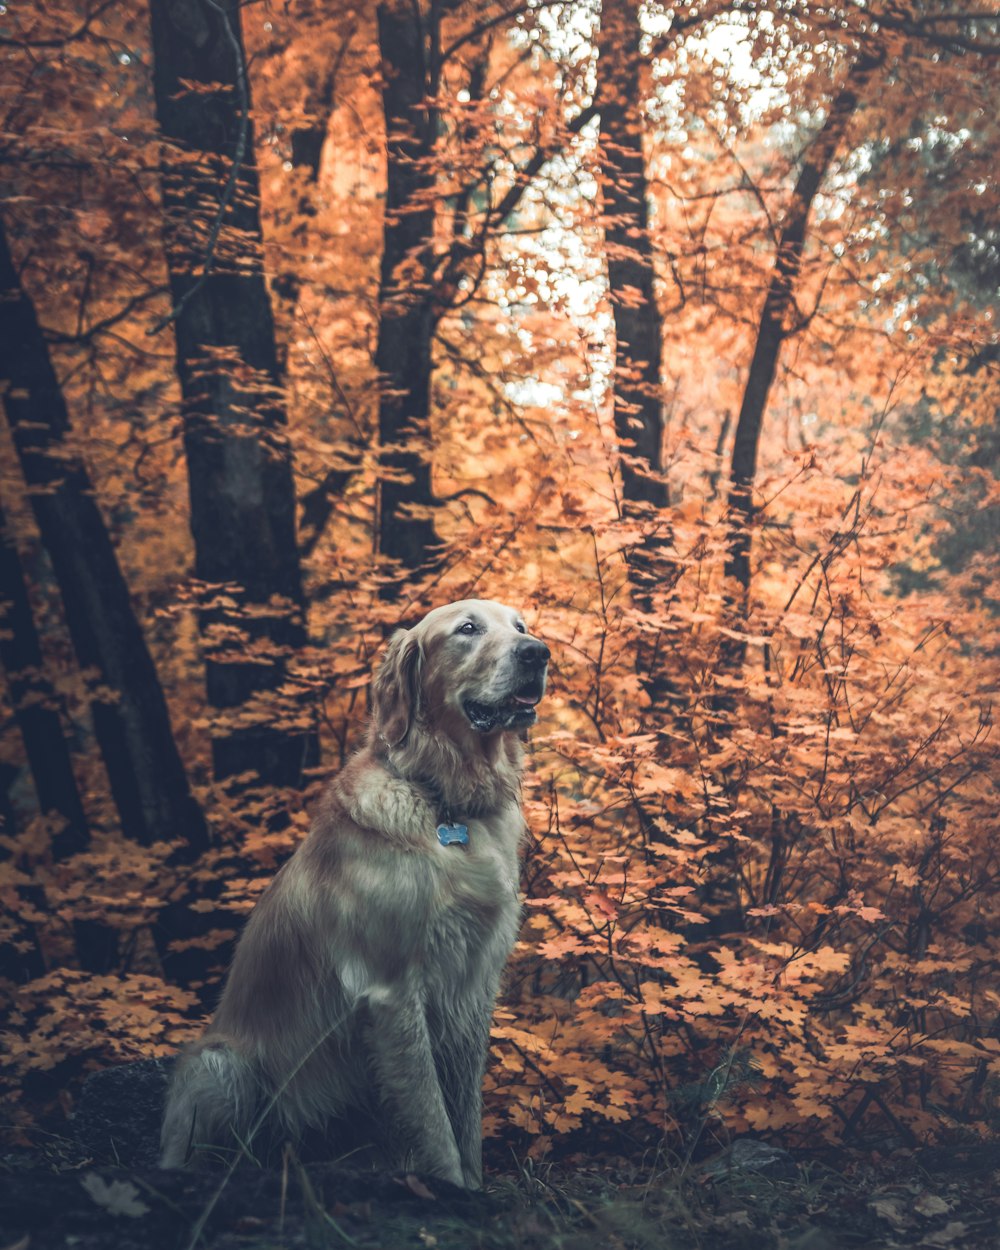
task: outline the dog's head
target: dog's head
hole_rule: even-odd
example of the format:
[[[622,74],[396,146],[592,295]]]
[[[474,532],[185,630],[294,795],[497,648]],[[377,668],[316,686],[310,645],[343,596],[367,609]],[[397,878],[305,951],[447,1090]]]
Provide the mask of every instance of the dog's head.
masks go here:
[[[493,601],[466,600],[434,609],[410,630],[400,630],[391,641],[373,684],[373,709],[376,734],[392,747],[403,744],[416,720],[460,742],[471,734],[487,735],[524,730],[536,721],[535,707],[544,694],[549,648],[530,635],[520,613]]]

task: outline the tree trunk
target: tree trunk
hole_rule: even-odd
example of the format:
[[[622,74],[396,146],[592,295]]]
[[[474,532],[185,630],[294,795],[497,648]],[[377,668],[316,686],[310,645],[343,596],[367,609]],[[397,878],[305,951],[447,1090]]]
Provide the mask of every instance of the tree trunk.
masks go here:
[[[802,164],[780,232],[772,274],[760,318],[756,341],[736,429],[731,461],[728,504],[731,530],[725,572],[732,603],[739,599],[745,612],[750,582],[751,529],[754,516],[753,493],[761,431],[781,346],[788,334],[787,317],[793,305],[795,285],[800,275],[808,221],[812,205],[866,84],[883,59],[876,51],[860,54],[850,68],[844,85],[832,102],[826,121],[813,141]],[[729,662],[742,663],[744,644],[737,643]]]
[[[96,697],[91,706],[94,727],[125,836],[144,845],[183,838],[192,849],[207,846],[208,834],[202,813],[192,796],[174,739],[163,693],[87,471],[64,443],[70,427],[66,405],[31,301],[22,289],[0,224],[0,378],[7,382],[3,401],[35,517],[58,584],[75,653],[82,669],[96,669],[102,686],[114,694],[108,701]]]
[[[380,318],[375,363],[380,382],[379,423],[382,467],[386,474],[380,484],[377,526],[379,550],[411,572],[420,568],[432,554],[437,539],[429,510],[434,507],[428,426],[432,368],[432,346],[436,320],[431,281],[431,257],[435,212],[435,174],[431,164],[434,114],[428,101],[431,70],[421,17],[415,5],[397,2],[378,5],[378,28],[388,160],[383,253],[379,295]],[[426,511],[423,516],[409,513],[413,506]]]
[[[20,985],[44,975],[45,964],[36,926],[24,918],[19,907],[17,916],[12,908],[6,906],[0,916],[0,980]],[[0,833],[6,837],[14,837],[17,831],[17,820],[8,790],[18,775],[19,769],[0,762]],[[44,897],[36,885],[21,885],[13,888],[24,905],[45,913]],[[9,860],[13,855],[6,848],[0,847],[0,863]]]
[[[41,813],[63,819],[62,828],[52,838],[52,856],[60,861],[89,845],[89,829],[73,772],[57,696],[43,670],[43,657],[19,554],[0,504],[0,596],[5,602],[0,639],[0,655],[6,675],[11,704],[23,741]]]
[[[603,0],[599,41],[599,80],[600,144],[608,281],[616,333],[614,389],[614,425],[620,446],[622,489],[627,514],[648,515],[648,505],[661,509],[669,504],[668,488],[662,477],[663,408],[661,378],[662,326],[654,291],[654,267],[650,238],[641,109],[639,5],[636,0]]]
[[[603,0],[599,35],[598,90],[604,231],[609,293],[615,324],[615,366],[613,388],[613,420],[619,448],[623,514],[649,526],[646,536],[628,555],[628,573],[634,601],[649,617],[663,618],[676,575],[665,550],[670,542],[668,508],[670,495],[663,473],[664,416],[661,375],[663,327],[654,289],[654,265],[650,235],[643,135],[639,5],[637,0]],[[653,710],[668,703],[672,690],[663,669],[662,629],[648,629],[639,636],[636,648],[636,668]]]
[[[276,693],[284,682],[289,656],[305,641],[303,596],[295,523],[295,491],[271,305],[263,269],[263,251],[250,98],[238,5],[228,0],[150,0],[157,119],[166,142],[161,163],[166,248],[182,397],[196,576],[212,590],[225,583],[232,605],[214,605],[202,618],[208,649],[206,676],[209,703],[222,714],[212,745],[216,779],[249,772],[268,785],[299,786],[304,766],[316,760],[316,736],[300,729],[301,709]]]
[[[0,505],[0,596],[6,603],[0,647],[12,708],[22,737],[41,813],[62,819],[62,827],[52,836],[51,855],[57,863],[88,847],[91,834],[72,769],[71,757],[63,726],[59,698],[44,673],[41,645],[17,548]],[[76,953],[83,969],[99,973],[111,971],[118,963],[118,940],[115,928],[92,920],[76,920],[73,925]],[[22,894],[43,912],[47,910],[41,886],[23,887]],[[31,943],[41,955],[37,937]]]
[[[751,533],[754,512],[752,496],[761,431],[781,346],[790,331],[787,320],[794,303],[795,286],[801,272],[808,221],[812,205],[859,100],[860,92],[882,59],[878,53],[863,53],[855,60],[803,162],[780,230],[775,260],[758,327],[758,333],[736,429],[730,469],[728,550],[725,566],[725,599],[733,625],[735,615],[745,616],[749,608]],[[728,844],[706,866],[706,879],[699,891],[700,906],[711,915],[709,923],[701,927],[701,935],[710,945],[717,936],[740,931],[744,924],[732,846]],[[747,643],[740,637],[722,637],[719,672],[731,675],[742,670]],[[730,688],[718,690],[712,701],[713,711],[722,717],[731,714],[734,702]]]

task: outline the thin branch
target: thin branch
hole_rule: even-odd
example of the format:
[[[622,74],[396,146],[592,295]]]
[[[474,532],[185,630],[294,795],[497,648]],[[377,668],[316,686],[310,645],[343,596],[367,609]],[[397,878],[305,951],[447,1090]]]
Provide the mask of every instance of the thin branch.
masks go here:
[[[61,48],[89,34],[91,25],[109,9],[114,8],[118,0],[106,0],[88,14],[79,27],[67,35],[57,38],[34,40],[27,38],[18,38],[0,35],[0,46],[31,49]]]
[[[456,52],[468,43],[476,42],[485,34],[503,24],[524,15],[533,14],[550,7],[560,7],[565,4],[565,0],[536,0],[536,2],[523,4],[513,9],[502,12],[496,16],[474,26],[464,34],[456,38],[440,55],[440,65],[444,65]]]
[[[128,300],[118,311],[73,334],[46,328],[45,333],[47,341],[64,345],[74,345],[88,343],[96,337],[109,331],[150,300],[157,299],[168,291],[168,287],[161,284],[144,291]]]

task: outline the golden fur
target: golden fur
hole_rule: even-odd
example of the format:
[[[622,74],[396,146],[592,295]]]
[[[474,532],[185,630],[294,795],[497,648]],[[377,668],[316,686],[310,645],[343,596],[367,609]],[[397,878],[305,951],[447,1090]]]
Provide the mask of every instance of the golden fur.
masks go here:
[[[519,928],[518,851],[524,828],[520,805],[521,737],[544,690],[548,648],[528,635],[517,613],[494,602],[469,600],[433,610],[413,629],[395,634],[373,683],[371,725],[366,745],[326,787],[306,840],[262,895],[239,942],[218,1010],[204,1037],[180,1056],[169,1092],[162,1133],[162,1166],[183,1166],[198,1146],[252,1149],[270,1133],[297,1139],[308,1129],[323,1132],[335,1150],[365,1137],[390,1166],[410,1166],[472,1188],[481,1182],[481,1085],[498,982]],[[442,845],[438,825],[468,827],[468,845]]]

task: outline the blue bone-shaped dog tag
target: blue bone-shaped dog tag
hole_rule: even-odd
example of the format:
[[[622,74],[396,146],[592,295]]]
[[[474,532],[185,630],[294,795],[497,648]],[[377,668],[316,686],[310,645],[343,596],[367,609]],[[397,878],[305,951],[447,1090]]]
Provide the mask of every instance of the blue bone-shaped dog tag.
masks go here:
[[[437,826],[437,832],[440,843],[444,846],[455,844],[466,845],[469,841],[467,825],[442,823]]]

